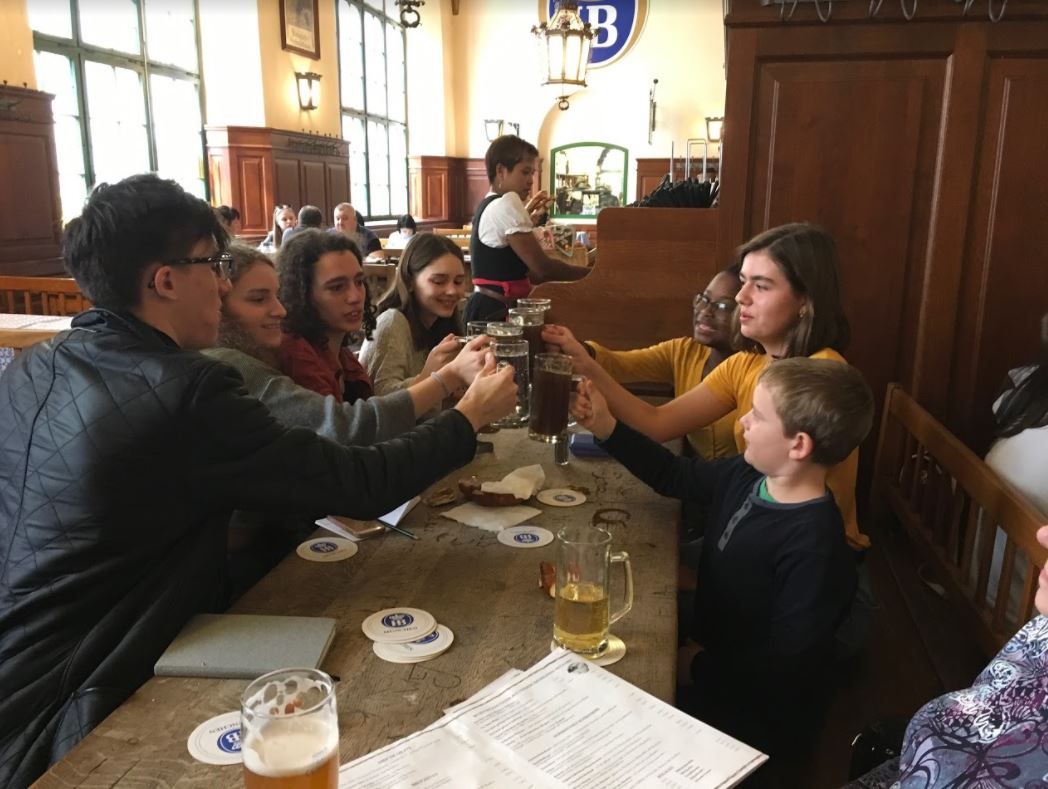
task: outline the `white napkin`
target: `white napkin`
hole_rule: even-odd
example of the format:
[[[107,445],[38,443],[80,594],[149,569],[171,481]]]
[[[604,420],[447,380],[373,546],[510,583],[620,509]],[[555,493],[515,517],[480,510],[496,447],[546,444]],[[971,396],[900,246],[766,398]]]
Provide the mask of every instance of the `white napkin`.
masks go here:
[[[541,510],[526,506],[492,507],[485,507],[472,502],[468,502],[441,513],[442,516],[464,524],[495,532],[521,523],[541,514]]]
[[[481,492],[500,493],[509,493],[523,501],[527,500],[541,488],[545,480],[545,475],[541,466],[537,464],[519,468],[509,473],[500,481],[493,481],[483,482],[481,486]]]

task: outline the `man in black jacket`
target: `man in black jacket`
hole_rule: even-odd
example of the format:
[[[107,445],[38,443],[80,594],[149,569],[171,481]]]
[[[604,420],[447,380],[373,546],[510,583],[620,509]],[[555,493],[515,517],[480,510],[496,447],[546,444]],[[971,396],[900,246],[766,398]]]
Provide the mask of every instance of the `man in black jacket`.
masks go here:
[[[360,518],[376,518],[474,457],[476,428],[506,414],[516,401],[511,371],[494,373],[492,360],[457,406],[399,439],[369,448],[345,448],[303,429],[284,428],[257,399],[247,396],[234,369],[195,352],[215,342],[229,262],[223,250],[226,238],[209,206],[171,182],[145,174],[94,190],[81,216],[66,227],[65,263],[96,308],[74,318],[72,329],[21,354],[0,378],[0,787],[27,786],[151,676],[153,663],[191,615],[220,607],[227,521],[233,508],[304,513],[341,513]]]

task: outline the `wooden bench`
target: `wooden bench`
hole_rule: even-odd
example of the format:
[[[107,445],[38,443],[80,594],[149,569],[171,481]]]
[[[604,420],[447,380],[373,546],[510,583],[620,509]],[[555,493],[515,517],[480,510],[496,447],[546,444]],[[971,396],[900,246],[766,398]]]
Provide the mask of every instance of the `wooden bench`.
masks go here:
[[[874,472],[874,506],[889,507],[925,559],[933,566],[961,620],[987,656],[992,655],[1033,615],[1039,573],[1048,553],[1036,540],[1035,533],[1043,521],[1036,509],[897,385],[891,384],[886,395]],[[989,582],[998,529],[1004,538],[1003,559],[999,559],[1000,573],[994,588]],[[1008,606],[1015,578],[1021,579],[1022,593],[1017,610]]]
[[[91,304],[83,295],[75,281],[70,278],[0,276],[0,312],[25,314],[71,316],[90,308]]]

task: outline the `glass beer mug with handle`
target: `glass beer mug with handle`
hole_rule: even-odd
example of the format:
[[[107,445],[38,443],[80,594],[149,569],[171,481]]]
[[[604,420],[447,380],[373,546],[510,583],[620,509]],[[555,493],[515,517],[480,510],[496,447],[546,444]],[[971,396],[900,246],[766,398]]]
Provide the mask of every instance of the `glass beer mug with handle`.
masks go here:
[[[605,529],[588,525],[575,525],[562,528],[557,536],[556,592],[554,614],[554,641],[560,646],[585,656],[597,656],[607,647],[610,626],[630,611],[633,603],[633,581],[630,560],[627,552],[611,552],[611,534]],[[624,600],[621,608],[612,614],[609,601],[610,569],[612,564],[622,564],[625,575]]]
[[[264,675],[253,681],[243,693],[241,705],[241,752],[243,757],[245,788],[250,789],[338,789],[339,735],[334,686],[331,676],[315,669],[282,669]]]

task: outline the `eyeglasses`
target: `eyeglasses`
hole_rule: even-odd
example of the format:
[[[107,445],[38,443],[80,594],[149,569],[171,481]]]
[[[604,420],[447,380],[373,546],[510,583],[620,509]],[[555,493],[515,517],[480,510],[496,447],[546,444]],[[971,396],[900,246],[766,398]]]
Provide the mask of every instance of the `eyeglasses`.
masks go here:
[[[165,261],[166,265],[178,265],[205,264],[210,266],[216,277],[222,280],[229,280],[233,269],[234,259],[231,253],[221,253],[216,255],[208,257],[198,257],[182,258]]]
[[[712,307],[715,312],[722,313],[732,312],[735,309],[736,303],[734,299],[730,299],[712,300],[707,293],[703,293],[695,298],[694,307],[698,310],[702,310],[708,307]]]

